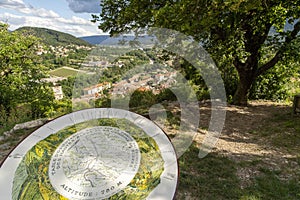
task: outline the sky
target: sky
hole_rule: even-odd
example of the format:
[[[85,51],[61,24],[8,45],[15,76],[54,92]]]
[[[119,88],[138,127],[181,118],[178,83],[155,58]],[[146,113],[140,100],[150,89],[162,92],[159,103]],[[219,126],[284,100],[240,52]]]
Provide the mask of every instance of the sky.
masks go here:
[[[100,14],[100,0],[0,0],[0,21],[8,24],[10,30],[14,30],[20,27],[27,26],[48,28],[67,33],[71,34],[77,37],[95,35],[103,34],[102,30],[99,30],[96,23],[90,22],[92,14]]]

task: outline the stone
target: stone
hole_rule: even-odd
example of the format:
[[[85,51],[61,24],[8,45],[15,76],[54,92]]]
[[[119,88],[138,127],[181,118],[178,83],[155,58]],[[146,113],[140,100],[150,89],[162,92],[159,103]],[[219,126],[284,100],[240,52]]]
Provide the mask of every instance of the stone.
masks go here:
[[[13,132],[17,130],[23,129],[27,129],[36,127],[40,126],[44,124],[49,120],[45,119],[37,119],[39,120],[35,120],[27,122],[21,124],[17,124],[13,127],[12,131],[13,129]]]

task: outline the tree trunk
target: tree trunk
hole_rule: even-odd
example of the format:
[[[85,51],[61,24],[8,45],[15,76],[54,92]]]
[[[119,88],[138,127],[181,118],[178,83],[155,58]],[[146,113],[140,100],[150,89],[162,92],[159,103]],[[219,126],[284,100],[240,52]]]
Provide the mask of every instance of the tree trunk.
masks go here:
[[[248,104],[248,94],[251,87],[255,79],[255,76],[253,71],[251,70],[247,70],[246,66],[242,69],[238,70],[239,76],[239,81],[238,86],[233,98],[233,103],[234,105],[247,106]]]
[[[271,24],[267,24],[265,31],[263,35],[255,35],[252,29],[248,29],[249,26],[246,24],[245,28],[246,32],[245,36],[246,36],[248,43],[245,44],[247,51],[251,54],[248,58],[245,63],[240,62],[240,61],[236,56],[236,60],[234,61],[234,65],[238,72],[239,76],[239,82],[237,90],[233,98],[233,104],[236,105],[247,106],[248,94],[251,87],[256,78],[257,77],[275,66],[276,63],[281,59],[283,54],[286,50],[286,48],[292,41],[296,39],[298,34],[300,30],[300,20],[294,26],[294,28],[290,34],[290,35],[286,37],[281,47],[273,58],[262,66],[258,68],[258,62],[260,57],[259,50],[266,39],[268,35]]]
[[[240,81],[238,85],[238,87],[234,95],[233,99],[233,103],[234,105],[247,106],[248,104],[248,93],[250,89],[252,84],[245,83],[241,81]]]

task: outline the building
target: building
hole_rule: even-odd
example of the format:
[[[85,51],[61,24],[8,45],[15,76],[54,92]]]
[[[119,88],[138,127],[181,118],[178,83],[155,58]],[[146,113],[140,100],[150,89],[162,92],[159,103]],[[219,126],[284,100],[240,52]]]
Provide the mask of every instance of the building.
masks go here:
[[[52,87],[54,94],[56,100],[60,100],[63,99],[63,94],[62,87],[60,86],[55,86],[53,87]]]
[[[87,95],[97,95],[95,96],[103,94],[103,92],[106,88],[107,89],[111,88],[111,83],[107,82],[103,82],[105,83],[99,83],[101,84],[94,85],[90,87],[85,88],[83,89],[85,97]]]

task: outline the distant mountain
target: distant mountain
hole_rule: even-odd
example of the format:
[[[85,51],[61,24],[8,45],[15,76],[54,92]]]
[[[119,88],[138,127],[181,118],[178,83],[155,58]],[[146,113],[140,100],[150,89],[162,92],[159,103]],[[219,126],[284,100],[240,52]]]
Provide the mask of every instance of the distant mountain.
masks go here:
[[[81,39],[93,45],[99,44],[103,42],[105,40],[111,37],[108,35],[93,35],[95,36],[91,36],[79,37],[79,39]]]
[[[53,30],[45,28],[31,27],[22,27],[14,31],[22,32],[26,32],[31,34],[39,38],[41,38],[42,42],[46,44],[46,45],[59,46],[64,46],[72,44],[76,45],[91,46],[91,44],[81,39],[69,34]]]
[[[111,37],[108,35],[96,35],[92,36],[80,37],[79,38],[88,42],[93,45],[116,45],[120,44],[121,41],[127,41],[125,42],[133,41],[135,38],[135,36],[127,36]],[[139,37],[138,40],[140,43],[145,45],[149,44],[153,44],[153,37],[149,36],[141,36],[143,37]]]

